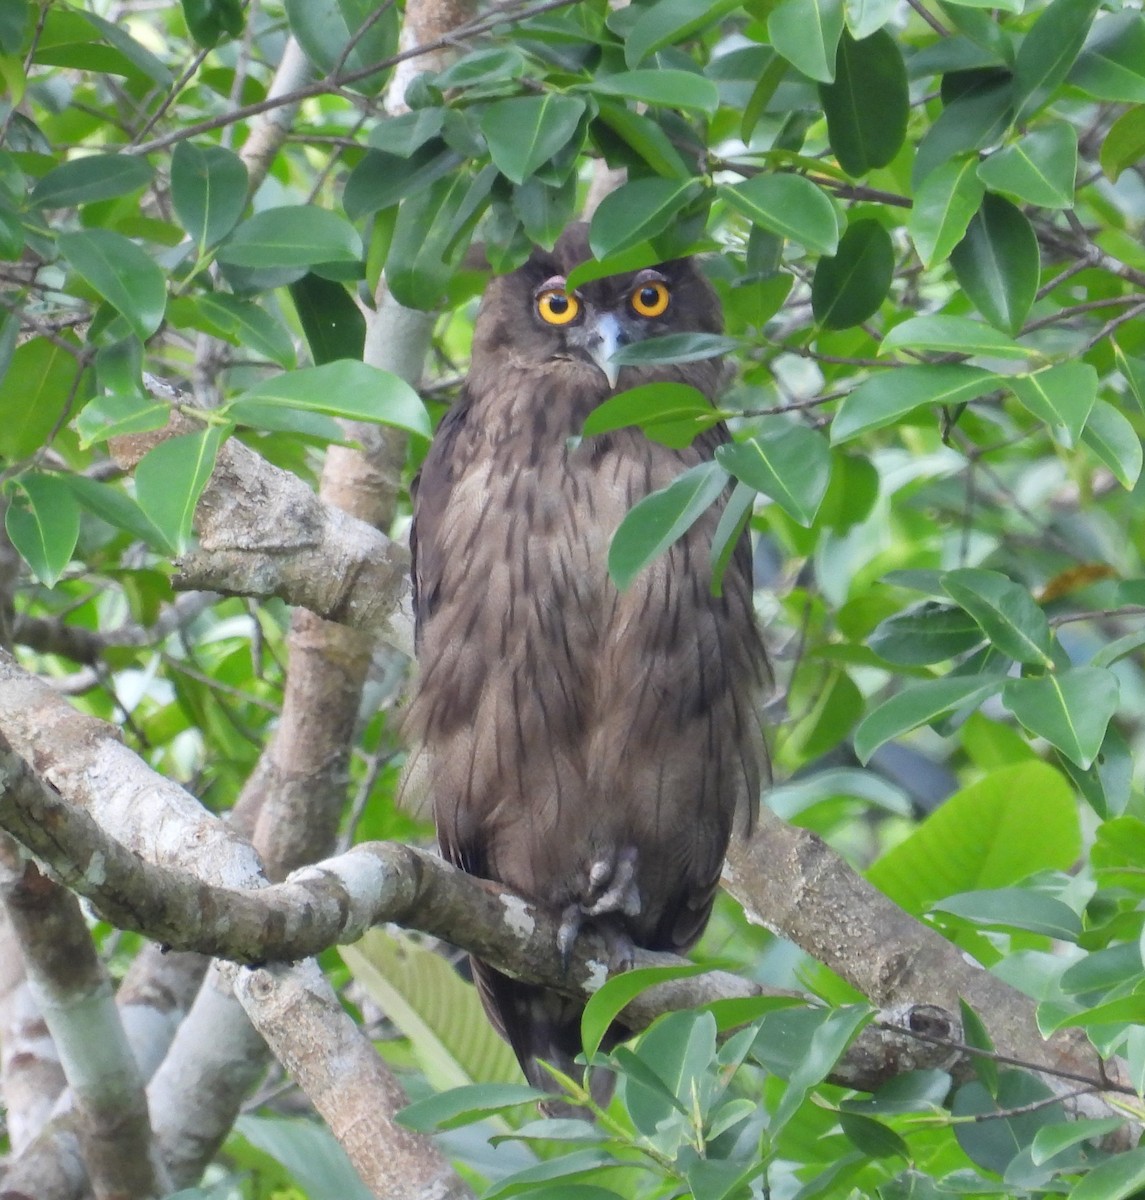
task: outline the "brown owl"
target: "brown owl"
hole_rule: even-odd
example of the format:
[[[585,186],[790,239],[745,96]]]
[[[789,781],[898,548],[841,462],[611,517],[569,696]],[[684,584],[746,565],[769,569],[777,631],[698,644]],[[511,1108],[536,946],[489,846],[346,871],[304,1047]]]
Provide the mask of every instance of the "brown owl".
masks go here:
[[[621,962],[636,947],[683,952],[695,942],[707,923],[736,815],[750,823],[767,763],[756,707],[767,664],[753,615],[750,551],[746,533],[737,546],[719,597],[711,589],[710,546],[722,505],[711,509],[622,593],[609,580],[606,558],[613,533],[632,505],[712,454],[728,435],[718,425],[684,449],[668,449],[629,429],[575,442],[590,411],[615,392],[660,379],[691,384],[712,399],[722,371],[717,360],[619,369],[609,359],[615,348],[668,332],[721,330],[718,298],[693,263],[685,259],[567,289],[571,269],[590,257],[585,226],[567,229],[552,252],[537,250],[521,268],[490,283],[476,318],[471,367],[459,401],[444,418],[416,484],[412,538],[419,679],[406,727],[424,755],[440,847],[450,862],[475,875],[500,882],[559,913],[563,951],[587,923],[608,939]],[[581,1003],[474,963],[475,976],[489,1017],[511,1044],[530,1082],[554,1089],[539,1059],[569,1071],[580,1048]]]

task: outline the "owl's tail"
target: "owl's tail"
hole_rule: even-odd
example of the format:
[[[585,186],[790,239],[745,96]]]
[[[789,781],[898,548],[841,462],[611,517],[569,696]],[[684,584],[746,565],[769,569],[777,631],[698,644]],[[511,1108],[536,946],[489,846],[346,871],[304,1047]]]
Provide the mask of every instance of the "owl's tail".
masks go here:
[[[544,1061],[578,1081],[582,1078],[583,1068],[574,1061],[582,1049],[580,1026],[585,1004],[543,987],[514,980],[475,959],[470,959],[473,976],[489,1020],[511,1046],[529,1083],[541,1090],[561,1094],[560,1084],[539,1064]],[[595,1102],[603,1107],[609,1103],[615,1086],[615,1076],[607,1070],[593,1069],[588,1085]],[[541,1103],[542,1110],[550,1117],[590,1117],[589,1110],[555,1099]],[[601,1048],[606,1051],[630,1034],[624,1027],[614,1023],[603,1040]]]

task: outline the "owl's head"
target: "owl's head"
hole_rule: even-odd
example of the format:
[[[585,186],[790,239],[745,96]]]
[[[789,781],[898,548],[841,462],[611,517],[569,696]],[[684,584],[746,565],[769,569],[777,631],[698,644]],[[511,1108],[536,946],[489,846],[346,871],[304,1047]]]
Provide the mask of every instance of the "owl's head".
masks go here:
[[[474,364],[568,369],[588,384],[591,380],[606,391],[655,378],[677,378],[682,372],[655,368],[622,368],[610,360],[615,350],[662,334],[686,332],[719,332],[722,328],[720,305],[714,291],[690,259],[675,260],[633,272],[590,281],[570,292],[566,280],[575,267],[591,258],[586,224],[570,225],[550,252],[538,248],[521,268],[489,284],[476,323],[473,353]]]

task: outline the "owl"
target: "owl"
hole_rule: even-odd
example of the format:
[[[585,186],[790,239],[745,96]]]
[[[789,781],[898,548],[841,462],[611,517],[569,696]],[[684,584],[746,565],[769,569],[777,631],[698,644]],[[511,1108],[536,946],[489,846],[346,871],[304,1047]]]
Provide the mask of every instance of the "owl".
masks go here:
[[[440,847],[447,860],[471,874],[504,884],[559,916],[561,949],[566,955],[585,925],[603,935],[621,967],[636,947],[683,953],[706,927],[733,825],[750,823],[767,763],[757,708],[767,664],[753,614],[750,550],[746,533],[736,547],[718,596],[711,587],[711,542],[723,505],[715,505],[623,592],[614,587],[606,568],[611,537],[631,506],[711,455],[728,434],[719,424],[683,449],[666,449],[634,428],[578,439],[589,413],[614,393],[657,380],[691,384],[712,400],[723,372],[718,361],[619,368],[611,359],[615,349],[666,333],[721,331],[719,300],[695,264],[685,259],[568,288],[568,275],[590,256],[585,225],[568,228],[551,252],[537,249],[520,269],[490,282],[477,313],[470,369],[458,402],[444,417],[415,485],[412,537],[418,676],[405,727],[424,759]],[[579,1050],[582,1003],[473,963],[485,1009],[536,1087],[557,1090],[542,1061],[569,1073]],[[606,1072],[594,1089],[603,1100],[611,1087]],[[604,1045],[612,1045],[627,1032],[617,1025]]]

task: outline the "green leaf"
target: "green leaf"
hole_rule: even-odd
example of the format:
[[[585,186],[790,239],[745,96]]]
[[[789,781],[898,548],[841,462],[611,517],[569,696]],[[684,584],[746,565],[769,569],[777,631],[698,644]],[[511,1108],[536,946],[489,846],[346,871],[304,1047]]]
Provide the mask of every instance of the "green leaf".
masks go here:
[[[1031,1147],[1031,1157],[1035,1166],[1043,1164],[1062,1151],[1082,1141],[1100,1139],[1119,1130],[1125,1125],[1127,1118],[1121,1117],[1079,1118],[1061,1124],[1047,1125],[1038,1130]]]
[[[75,271],[105,300],[123,316],[134,333],[144,342],[158,329],[163,319],[166,301],[166,284],[163,273],[157,263],[131,240],[110,230],[95,228],[59,235],[58,244],[61,253]]]
[[[1046,739],[1082,769],[1088,769],[1098,754],[1109,722],[1116,710],[1119,697],[1118,677],[1109,669],[1100,667],[1077,667],[1035,678],[1012,679],[1008,681],[1002,693],[1003,703],[1027,730]]]
[[[435,140],[406,156],[377,150],[369,150],[349,174],[343,192],[343,206],[348,217],[355,221],[397,203],[403,198],[421,191],[452,171],[463,161],[463,155]]]
[[[114,527],[127,531],[162,554],[167,548],[163,538],[135,501],[113,486],[79,475],[72,474],[65,477],[67,483],[82,507]]]
[[[343,285],[312,273],[289,285],[290,294],[303,329],[313,362],[319,366],[342,359],[361,360],[364,352],[366,322],[362,313]]]
[[[574,135],[586,109],[585,101],[576,97],[549,93],[542,96],[518,97],[497,101],[489,105],[481,115],[480,128],[486,138],[492,160],[500,172],[513,182],[520,184],[566,145]]]
[[[1070,208],[1074,202],[1074,185],[1077,168],[1077,134],[1073,126],[1065,121],[1051,121],[1027,133],[1011,145],[998,151],[979,164],[978,175],[990,191],[1005,193],[1017,201],[1051,209]]]
[[[1132,424],[1116,407],[1103,400],[1096,400],[1080,439],[1094,452],[1126,489],[1132,490],[1141,474],[1143,453],[1141,440]]]
[[[948,103],[920,141],[912,170],[912,182],[918,189],[931,172],[960,157],[992,145],[1000,140],[1013,119],[1013,89],[1010,79],[999,80],[988,77],[958,95]]]
[[[1145,360],[1128,356],[1119,343],[1111,340],[1111,344],[1117,368],[1123,377],[1139,409],[1145,412]]]
[[[1104,14],[1094,22],[1085,46],[1069,74],[1069,83],[1100,99],[1118,102],[1145,103],[1145,20],[1139,10],[1126,10],[1116,13]]]
[[[612,362],[621,365],[657,365],[687,363],[717,357],[741,347],[739,340],[721,335],[704,333],[680,333],[648,338],[641,342],[621,347],[612,355]]]
[[[228,294],[215,292],[197,296],[189,322],[195,328],[206,326],[206,331],[248,351],[262,355],[285,369],[295,365],[295,351],[290,333],[280,321],[255,303]],[[173,307],[182,301],[174,301]]]
[[[847,1138],[869,1158],[881,1158],[897,1156],[909,1161],[910,1155],[909,1148],[901,1136],[888,1126],[868,1116],[844,1110],[838,1113],[840,1127]]]
[[[620,393],[607,399],[591,412],[585,422],[583,434],[587,437],[631,426],[640,427],[651,440],[673,448],[688,446],[698,433],[719,421],[719,415],[707,398],[695,388],[679,383],[663,381],[639,386]]]
[[[954,158],[931,171],[917,189],[913,207],[908,219],[908,229],[923,265],[928,268],[947,259],[954,247],[962,239],[971,220],[979,208],[984,192],[984,186],[977,173],[978,156]]]
[[[164,540],[170,553],[181,554],[190,540],[195,508],[213,470],[218,450],[226,431],[221,426],[211,426],[201,431],[168,439],[151,449],[140,461],[135,470],[136,496],[140,507]]]
[[[842,0],[784,0],[768,15],[767,28],[771,43],[776,51],[806,76],[819,82],[830,83],[834,77],[838,44],[843,31],[844,19]]]
[[[927,601],[907,611],[894,615],[879,624],[868,639],[868,646],[885,661],[898,665],[913,666],[930,665],[956,657],[982,643],[985,635],[977,623],[961,608]]]
[[[303,1194],[310,1200],[371,1200],[373,1193],[365,1187],[346,1153],[327,1128],[307,1118],[262,1117],[248,1113],[238,1117],[235,1131],[252,1146],[281,1165],[301,1189],[285,1188],[286,1193]],[[222,1194],[213,1190],[188,1196],[185,1200],[222,1200]]]
[[[801,244],[808,250],[822,254],[834,254],[838,244],[839,230],[833,203],[821,189],[802,176],[790,174],[760,174],[742,183],[720,187],[720,193],[727,203],[747,217],[757,226]]]
[[[959,1145],[973,1161],[999,1174],[1004,1174],[1021,1161],[1021,1150],[1030,1144],[1037,1129],[1053,1120],[1053,1110],[1045,1103],[1054,1096],[1047,1085],[1031,1074],[1011,1069],[999,1071],[997,1097],[991,1095],[981,1083],[976,1081],[963,1086],[956,1092],[951,1108],[953,1115],[963,1120],[955,1124],[954,1131]],[[980,1120],[968,1120],[972,1116],[979,1116]]]
[[[261,211],[240,224],[218,251],[218,260],[239,266],[254,268],[300,267],[336,262],[358,262],[362,257],[362,245],[358,234],[346,219],[332,212],[309,205],[287,205]]]
[[[993,324],[1014,334],[1021,329],[1037,292],[1040,276],[1040,257],[1036,236],[1028,219],[1010,201],[988,194],[968,227],[966,235],[951,253],[951,263],[960,284],[980,312]]]
[[[70,562],[78,540],[80,528],[79,507],[72,492],[62,477],[45,473],[29,473],[18,478],[5,515],[5,527],[11,542],[26,562],[37,580],[48,588],[53,587]]]
[[[791,1118],[800,1106],[811,1088],[826,1078],[853,1039],[876,1015],[869,1005],[856,1004],[835,1009],[815,1029],[805,1052],[792,1074],[770,1126],[771,1133],[778,1132]]]
[[[831,470],[831,455],[826,440],[818,433],[804,426],[780,420],[765,425],[749,439],[720,446],[716,452],[716,461],[729,473],[776,502],[787,514],[804,527],[811,525],[826,492]]]
[[[489,1115],[546,1098],[548,1094],[525,1084],[505,1083],[483,1083],[454,1088],[409,1105],[396,1114],[398,1123],[409,1129],[422,1133],[455,1128],[483,1119]]]
[[[397,50],[399,21],[395,7],[380,10],[376,0],[286,0],[286,11],[291,31],[310,59],[323,73],[329,73],[341,64],[340,74],[352,74],[385,60]],[[380,90],[388,72],[380,71],[350,85],[368,95]]]
[[[630,68],[635,68],[650,55],[667,46],[676,44],[714,23],[739,6],[736,0],[659,0],[644,9],[625,38],[625,63]]]
[[[960,1014],[963,1030],[963,1040],[970,1046],[985,1053],[972,1056],[975,1075],[991,1095],[997,1095],[1000,1083],[1000,1074],[997,1061],[990,1057],[995,1051],[995,1046],[988,1030],[978,1013],[961,997],[959,1003]]]
[[[960,708],[975,707],[986,698],[1000,690],[1003,682],[999,677],[963,676],[948,676],[910,685],[868,713],[856,729],[854,736],[854,751],[864,765],[882,744]]]
[[[1066,76],[1082,48],[1100,0],[1054,0],[1042,12],[1020,45],[1015,62],[1014,77],[1015,100],[1017,106],[1016,121],[1022,121],[1045,103],[1055,88]]]
[[[640,994],[660,984],[701,974],[710,969],[700,963],[679,966],[639,968],[613,975],[588,999],[581,1021],[581,1034],[586,1056],[590,1061],[596,1055],[604,1035],[623,1009]]]
[[[1139,106],[1120,115],[1110,128],[1103,141],[1100,150],[1100,161],[1103,172],[1112,181],[1116,181],[1125,169],[1138,163],[1145,155],[1145,106]]]
[[[584,85],[584,90],[596,94],[622,97],[636,102],[700,112],[710,115],[714,114],[719,105],[719,92],[714,83],[696,72],[667,68],[633,70],[595,77]]]
[[[197,146],[190,141],[180,141],[174,148],[171,163],[171,197],[176,213],[188,234],[197,245],[200,253],[219,242],[233,230],[241,217],[247,201],[248,179],[246,167],[237,155],[225,147],[214,145]]]
[[[892,423],[923,405],[953,405],[963,403],[995,390],[1002,384],[1002,377],[977,367],[961,364],[926,364],[889,369],[870,376],[842,400],[832,423],[831,442],[838,444],[864,433]]]
[[[387,117],[372,128],[366,140],[370,147],[389,154],[407,158],[432,139],[442,134],[447,110],[443,108],[426,108]]]
[[[905,348],[972,355],[1004,359],[1026,359],[1031,352],[993,327],[968,317],[941,314],[931,316],[911,317],[892,328],[880,344],[879,353]]]
[[[685,180],[692,178],[692,171],[659,124],[648,115],[635,112],[626,106],[605,100],[600,103],[597,123],[604,126],[630,148],[653,172],[664,177]]]
[[[1091,1170],[1071,1191],[1069,1200],[1125,1200],[1136,1195],[1145,1185],[1145,1147],[1120,1152]]]
[[[942,586],[949,596],[972,616],[995,646],[1006,655],[1020,662],[1052,668],[1053,640],[1046,616],[1027,589],[998,572],[977,568],[962,568],[945,573],[941,579]]]
[[[854,221],[843,235],[835,255],[822,257],[817,264],[812,285],[812,305],[814,316],[825,328],[836,330],[858,325],[876,313],[889,292],[893,275],[895,258],[891,237],[878,220],[867,218]]]
[[[894,14],[896,7],[895,0],[844,0],[844,14],[847,28],[855,39],[863,40],[884,27]]]
[[[598,1174],[602,1162],[606,1161],[603,1152],[596,1150],[585,1150],[561,1155],[502,1178],[483,1193],[482,1200],[494,1200],[498,1197],[511,1195],[528,1190],[521,1185],[545,1184],[533,1194],[549,1197],[557,1193],[557,1189],[551,1185],[553,1180],[590,1178]]]
[[[654,237],[666,229],[683,209],[697,197],[700,189],[696,181],[658,178],[646,178],[629,182],[607,195],[597,208],[591,220],[589,240],[594,256],[601,258],[622,252]]]
[[[660,555],[690,528],[695,522],[720,496],[728,481],[728,475],[716,462],[703,462],[686,471],[667,487],[652,493],[637,503],[625,517],[613,536],[609,552],[609,574],[617,588],[625,590],[644,567]]]
[[[30,203],[46,208],[72,207],[129,194],[145,188],[154,178],[154,170],[143,157],[125,154],[95,154],[72,160],[53,169],[43,176],[31,191]]]
[[[1074,790],[1059,771],[1035,759],[997,768],[951,796],[900,844],[883,855],[867,872],[867,879],[907,911],[919,915],[944,897],[963,892],[1015,885],[1039,870],[1070,870],[1082,846]]]
[[[14,349],[8,370],[0,381],[0,456],[10,461],[27,457],[46,444],[53,431],[65,416],[80,369],[77,346],[69,353],[69,341],[51,340],[45,337],[33,337]]]
[[[341,360],[314,367],[296,370],[264,381],[240,395],[222,410],[229,419],[242,423],[259,424],[259,417],[278,409],[294,409],[357,421],[363,421],[393,426],[428,438],[432,434],[429,417],[416,391],[397,376],[359,361]]]
[[[1077,444],[1095,403],[1097,394],[1098,376],[1096,369],[1086,362],[1073,361],[1059,364],[1029,375],[1012,377],[1007,381],[1013,393],[1028,410],[1048,425],[1054,438],[1070,449]]]
[[[852,177],[862,176],[872,169],[889,165],[905,140],[909,103],[907,77],[902,55],[894,38],[882,29],[859,42],[844,30],[838,46],[834,82],[819,85],[819,92],[828,127],[830,145],[840,166]]]
[[[932,911],[948,913],[987,928],[1005,930],[1016,929],[1076,943],[1082,932],[1081,919],[1073,909],[1053,896],[1029,888],[1009,887],[977,890],[944,898],[930,907]]]
[[[98,395],[86,404],[76,419],[76,429],[84,447],[118,436],[146,432],[162,428],[168,423],[171,415],[170,404],[155,401],[145,394],[125,392]]]
[[[530,178],[514,190],[512,205],[523,226],[526,236],[535,243],[551,248],[562,231],[573,218],[576,202],[576,178],[574,172],[558,187],[552,187],[536,177]]]
[[[238,37],[243,28],[242,0],[181,0],[188,27],[193,37],[203,48],[211,49],[223,36]]]

